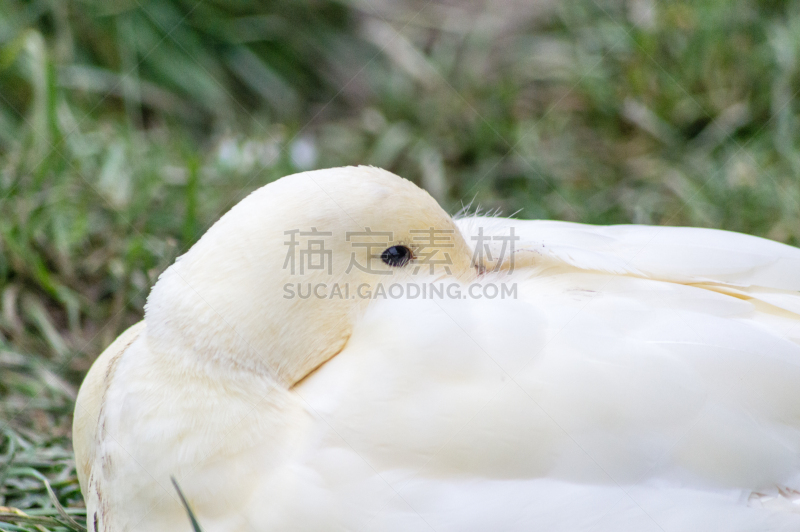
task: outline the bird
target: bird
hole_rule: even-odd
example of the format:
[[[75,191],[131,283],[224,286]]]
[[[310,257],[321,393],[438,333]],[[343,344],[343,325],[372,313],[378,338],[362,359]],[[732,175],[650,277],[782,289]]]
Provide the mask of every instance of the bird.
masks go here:
[[[159,277],[148,296],[143,320],[120,335],[95,361],[80,388],[74,413],[73,444],[89,532],[194,530],[173,479],[204,532],[253,531],[762,531],[800,531],[800,249],[762,238],[714,229],[638,225],[592,226],[572,222],[448,215],[429,194],[404,178],[378,168],[361,166],[309,171],[284,177],[257,189],[225,214]]]

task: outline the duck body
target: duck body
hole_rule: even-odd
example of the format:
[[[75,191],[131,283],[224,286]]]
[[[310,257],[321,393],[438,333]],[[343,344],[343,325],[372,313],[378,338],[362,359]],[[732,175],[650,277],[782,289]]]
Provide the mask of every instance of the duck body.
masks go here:
[[[90,532],[137,530],[192,530],[170,478],[175,477],[205,532],[294,530],[581,531],[800,530],[800,323],[800,250],[755,237],[704,229],[631,226],[596,227],[570,223],[471,217],[453,223],[468,245],[476,245],[471,235],[506,236],[512,226],[519,237],[513,257],[500,260],[502,239],[490,240],[486,251],[493,259],[479,276],[418,275],[394,278],[406,290],[401,297],[373,295],[356,310],[343,346],[323,362],[297,371],[230,363],[217,345],[210,359],[192,356],[198,344],[166,342],[163,332],[173,316],[149,308],[145,320],[122,335],[95,363],[79,393],[73,437]],[[209,302],[214,295],[190,275],[191,255],[175,272]],[[237,326],[228,313],[197,313],[204,327]],[[426,296],[409,297],[409,284],[428,287]],[[317,333],[307,332],[293,341],[312,346]],[[441,295],[431,295],[430,286],[444,285]],[[246,345],[259,353],[256,335]]]

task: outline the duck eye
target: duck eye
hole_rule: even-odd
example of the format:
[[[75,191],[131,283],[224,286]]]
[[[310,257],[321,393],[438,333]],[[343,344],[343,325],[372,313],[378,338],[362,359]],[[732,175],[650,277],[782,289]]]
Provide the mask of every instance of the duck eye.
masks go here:
[[[412,256],[411,250],[404,246],[393,246],[386,249],[381,255],[382,261],[388,265],[394,267],[402,267],[411,260]]]

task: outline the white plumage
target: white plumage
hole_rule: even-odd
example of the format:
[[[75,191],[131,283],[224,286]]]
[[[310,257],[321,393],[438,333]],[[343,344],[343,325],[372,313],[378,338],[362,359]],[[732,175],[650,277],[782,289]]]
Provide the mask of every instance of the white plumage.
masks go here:
[[[704,229],[631,226],[599,227],[557,222],[467,217],[453,223],[424,192],[385,171],[360,167],[298,174],[261,189],[225,216],[194,248],[163,275],[149,299],[145,321],[122,335],[95,364],[80,392],[75,419],[75,447],[91,530],[191,530],[169,478],[176,477],[206,532],[242,530],[633,531],[800,531],[800,404],[800,250],[756,237]],[[516,286],[517,298],[409,298],[343,301],[283,299],[284,230],[314,226],[333,232],[367,228],[394,232],[393,244],[410,244],[408,230],[436,226],[461,231],[453,249],[452,277],[411,275],[411,264],[396,271],[392,281],[458,283],[464,295],[471,284]],[[509,256],[499,265],[500,241],[491,241],[494,270],[476,277],[470,261],[479,226],[487,236],[507,235],[512,225],[518,237],[512,272]],[[345,273],[346,257],[336,281],[386,281],[360,272]],[[350,248],[333,246],[334,258]]]

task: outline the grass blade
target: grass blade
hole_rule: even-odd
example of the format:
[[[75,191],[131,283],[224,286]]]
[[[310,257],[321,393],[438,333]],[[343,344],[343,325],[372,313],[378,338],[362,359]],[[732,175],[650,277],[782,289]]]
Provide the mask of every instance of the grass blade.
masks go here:
[[[171,480],[191,521],[194,532],[202,532],[200,525],[193,512],[177,482],[173,475],[171,476]]]

